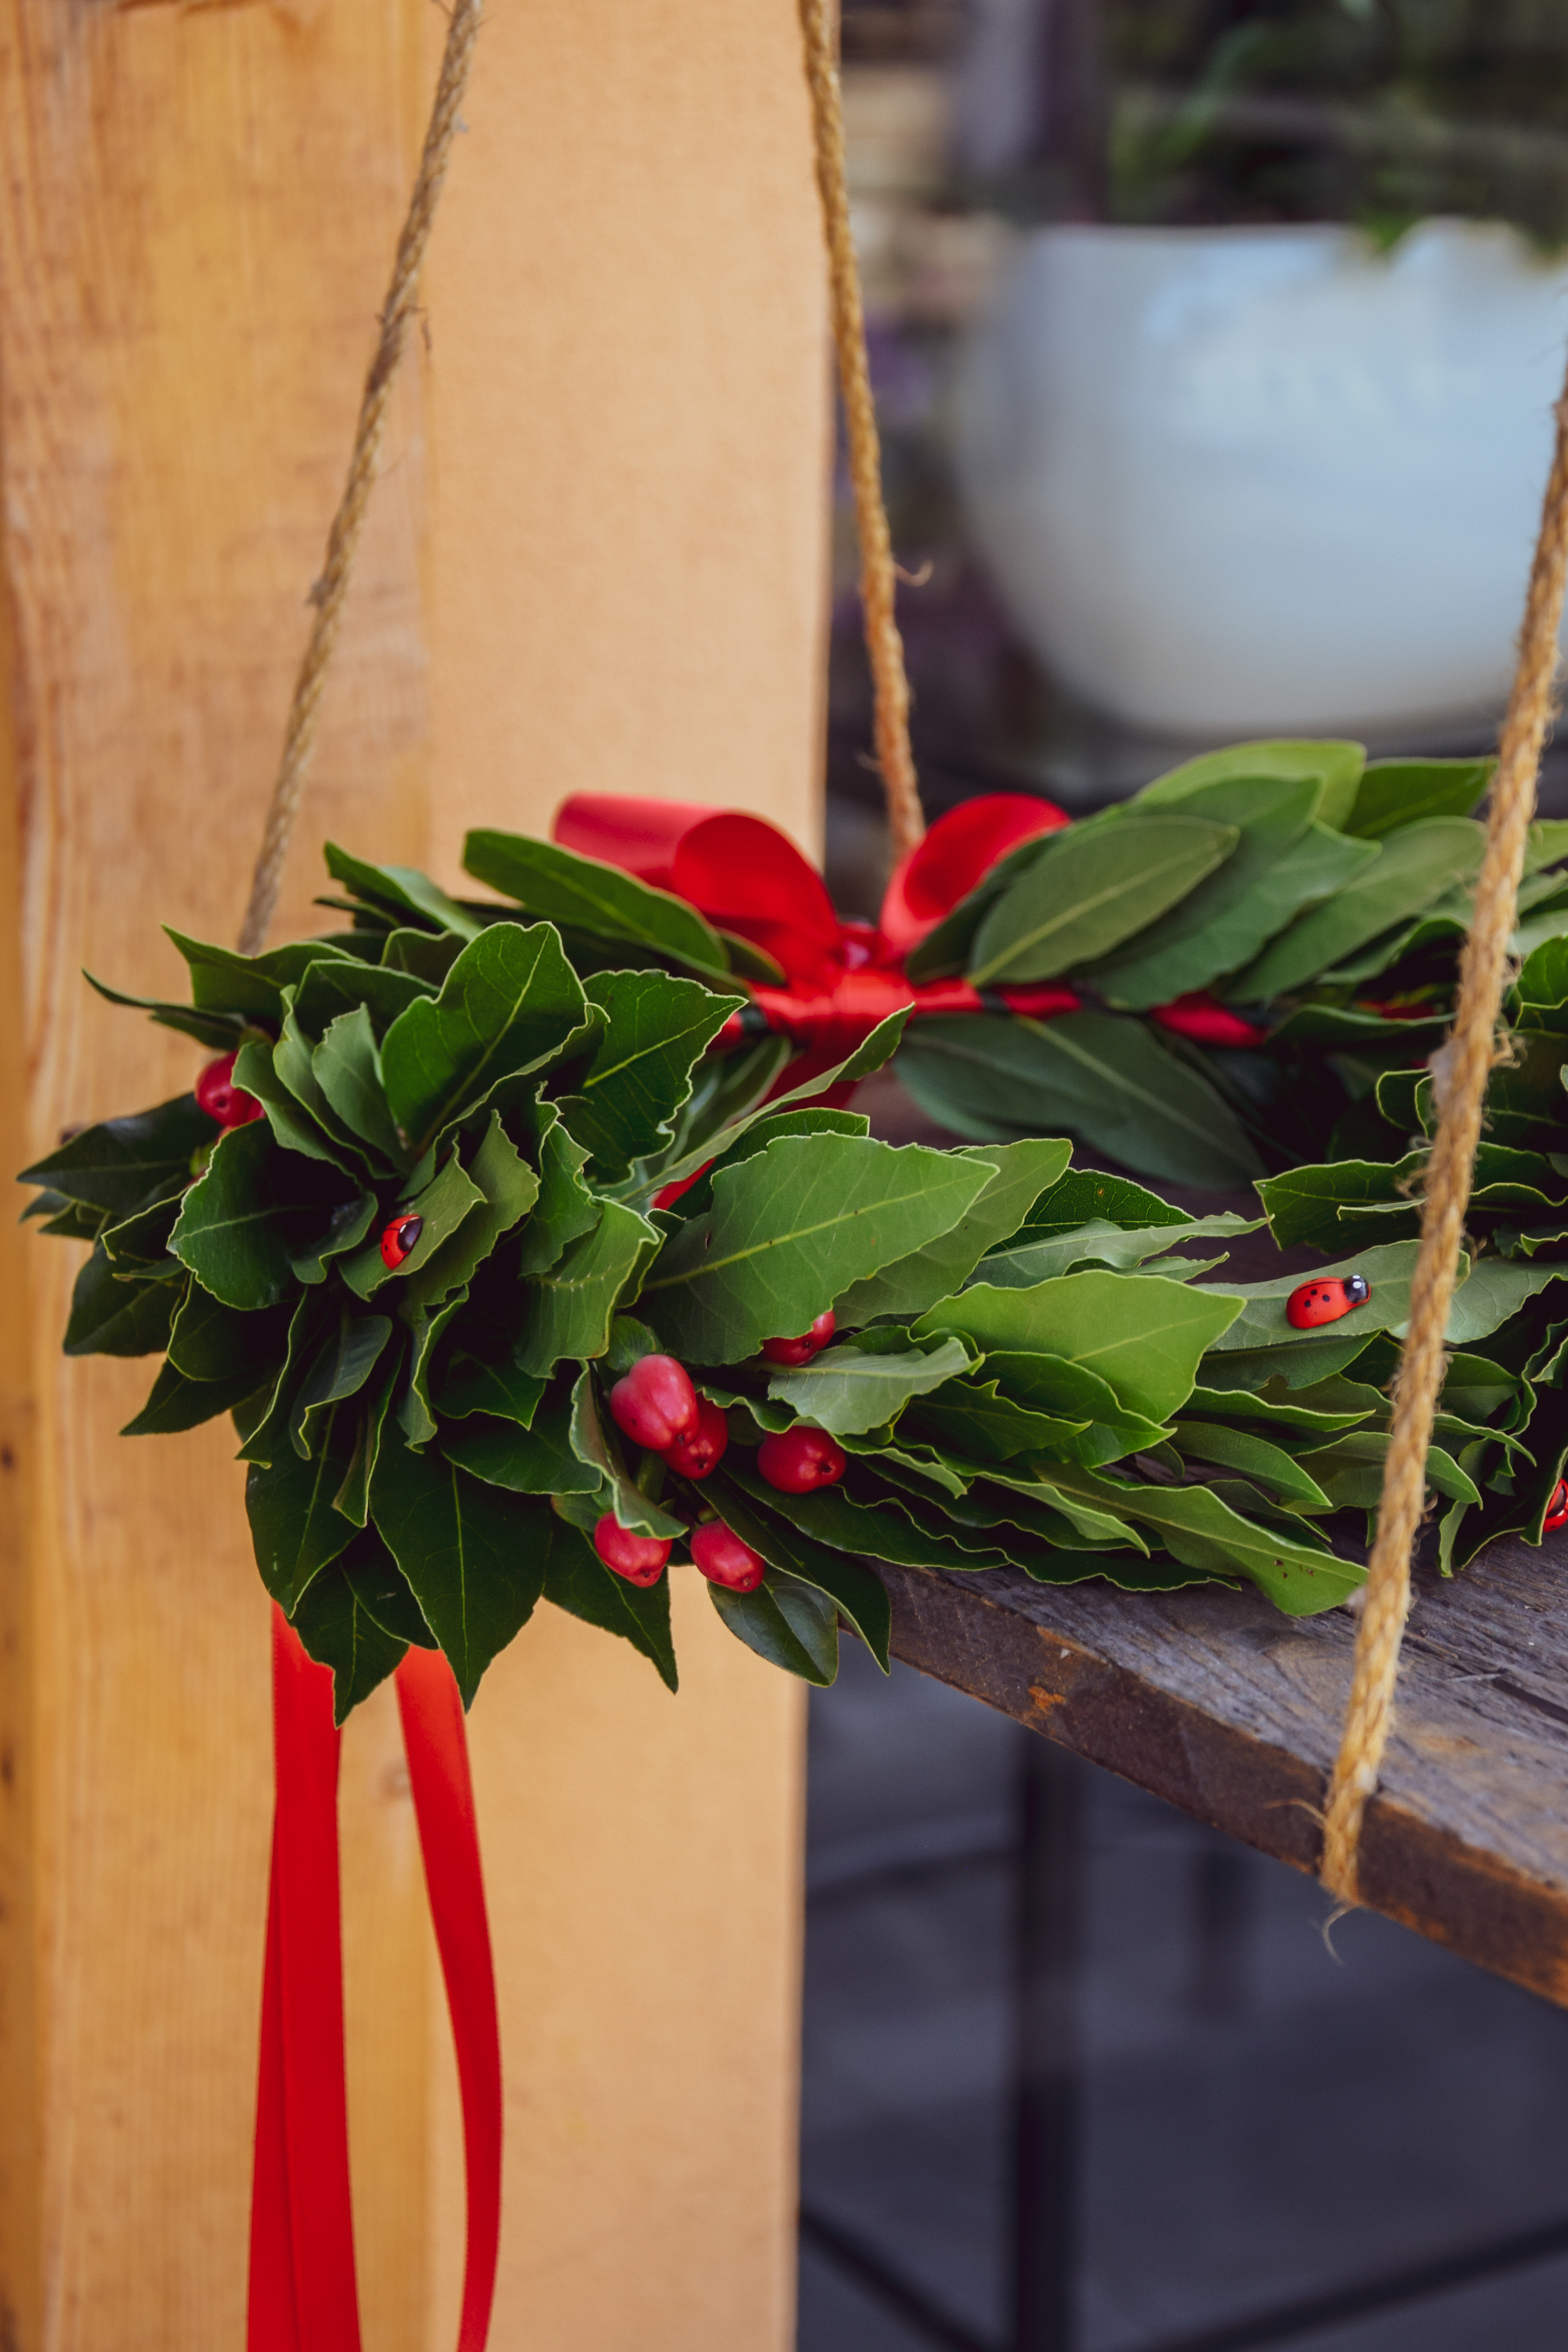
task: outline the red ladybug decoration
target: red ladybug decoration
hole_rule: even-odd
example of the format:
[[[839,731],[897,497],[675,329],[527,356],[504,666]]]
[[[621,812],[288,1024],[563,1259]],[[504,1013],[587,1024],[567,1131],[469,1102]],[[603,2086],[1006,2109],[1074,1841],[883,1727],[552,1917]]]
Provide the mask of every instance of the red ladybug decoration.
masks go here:
[[[1568,1525],[1568,1480],[1560,1479],[1549,1499],[1543,1521],[1543,1531],[1554,1530]]]
[[[404,1263],[417,1244],[423,1230],[423,1216],[405,1214],[393,1219],[384,1230],[380,1242],[381,1255],[388,1270],[395,1271]]]
[[[1371,1286],[1363,1276],[1354,1275],[1342,1278],[1322,1278],[1300,1286],[1290,1294],[1286,1304],[1287,1320],[1296,1329],[1310,1328],[1336,1321],[1370,1299]]]

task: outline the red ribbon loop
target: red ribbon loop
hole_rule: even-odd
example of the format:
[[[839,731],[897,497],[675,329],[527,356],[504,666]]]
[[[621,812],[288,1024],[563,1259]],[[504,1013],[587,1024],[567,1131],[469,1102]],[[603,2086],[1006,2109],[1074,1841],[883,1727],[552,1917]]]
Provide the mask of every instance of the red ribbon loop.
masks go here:
[[[341,1738],[333,1723],[331,1671],[310,1661],[280,1609],[273,1609],[273,1652],[276,1806],[263,1996],[252,2209],[247,2352],[360,2352],[344,2068],[337,1792]],[[410,1649],[397,1673],[397,1692],[433,1919],[447,1990],[463,2102],[468,2214],[467,2257],[458,2352],[484,2352],[499,2253],[502,2125],[500,2059],[494,1980],[461,1700],[441,1654]]]

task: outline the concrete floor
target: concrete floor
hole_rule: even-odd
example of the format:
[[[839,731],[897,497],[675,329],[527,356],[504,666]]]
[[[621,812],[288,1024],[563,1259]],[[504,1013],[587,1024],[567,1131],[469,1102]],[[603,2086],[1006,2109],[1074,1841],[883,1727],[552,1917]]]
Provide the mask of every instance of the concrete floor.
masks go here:
[[[1342,1921],[1327,1948],[1317,1888],[1088,1767],[1069,1767],[1079,1783],[1083,1853],[1078,2009],[1082,2122],[1075,2175],[1080,2207],[1074,2336],[1047,2352],[1142,2352],[1568,2219],[1568,2017],[1370,1916]],[[1013,2210],[1011,2131],[1016,1826],[1024,1733],[1004,1718],[902,1668],[887,1683],[849,1641],[838,1686],[813,1696],[802,2205],[861,2244],[952,2323],[947,2335],[916,2322],[808,2242],[802,2259],[800,2352],[918,2352],[935,2342],[1009,2350]],[[1568,2234],[1560,2255],[1350,2321],[1247,2337],[1321,2352],[1556,2352],[1568,2341]]]

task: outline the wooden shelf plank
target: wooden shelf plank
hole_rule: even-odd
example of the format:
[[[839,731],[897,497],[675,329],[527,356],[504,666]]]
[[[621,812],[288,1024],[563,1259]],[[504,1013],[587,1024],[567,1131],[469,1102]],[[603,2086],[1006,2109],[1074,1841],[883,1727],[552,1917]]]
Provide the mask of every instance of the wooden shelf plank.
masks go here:
[[[933,1573],[882,1568],[893,1601],[894,1654],[1214,1826],[1310,1874],[1316,1868],[1321,1806],[1350,1680],[1354,1623],[1342,1610],[1303,1622],[1282,1618],[1258,1594],[1207,1586],[1166,1596],[1130,1596],[1100,1584],[1053,1589],[1012,1571]],[[1394,1735],[1363,1834],[1362,1885],[1366,1905],[1555,2002],[1568,2003],[1568,1538],[1558,1535],[1538,1550],[1504,1540],[1452,1582],[1421,1573],[1404,1654]]]

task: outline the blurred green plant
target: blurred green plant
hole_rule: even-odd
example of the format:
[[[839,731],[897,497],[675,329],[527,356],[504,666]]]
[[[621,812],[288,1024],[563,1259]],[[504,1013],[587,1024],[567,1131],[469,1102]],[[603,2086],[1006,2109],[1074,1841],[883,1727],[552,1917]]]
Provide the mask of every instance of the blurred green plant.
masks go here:
[[[1439,214],[1509,221],[1543,249],[1568,242],[1568,8],[1559,0],[1103,0],[1099,12],[1105,78],[1106,207],[1114,221],[1159,224],[1348,219],[1388,244],[1417,219]]]

